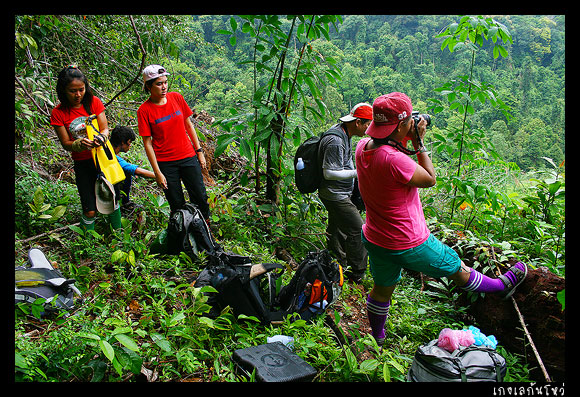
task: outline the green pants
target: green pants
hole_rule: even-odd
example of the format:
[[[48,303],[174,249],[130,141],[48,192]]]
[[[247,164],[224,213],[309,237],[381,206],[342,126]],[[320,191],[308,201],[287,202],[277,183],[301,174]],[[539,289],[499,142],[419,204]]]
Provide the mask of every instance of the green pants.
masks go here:
[[[350,267],[351,271],[356,274],[361,274],[365,272],[367,265],[367,252],[361,240],[361,233],[363,222],[362,217],[355,206],[350,199],[335,201],[320,198],[328,212],[328,223],[327,227],[328,245],[329,250],[334,253],[341,264]]]

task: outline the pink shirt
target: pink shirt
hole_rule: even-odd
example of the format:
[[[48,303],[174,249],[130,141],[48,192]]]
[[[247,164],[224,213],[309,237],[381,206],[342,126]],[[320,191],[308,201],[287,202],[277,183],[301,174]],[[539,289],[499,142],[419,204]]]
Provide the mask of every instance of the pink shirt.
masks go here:
[[[418,164],[407,155],[388,145],[383,145],[378,148],[370,150],[364,149],[370,138],[364,138],[359,141],[355,152],[356,166],[360,191],[366,207],[366,222],[363,226],[363,232],[366,239],[373,244],[392,250],[401,250],[415,247],[426,241],[430,233],[427,227],[417,188],[407,185],[415,171]]]

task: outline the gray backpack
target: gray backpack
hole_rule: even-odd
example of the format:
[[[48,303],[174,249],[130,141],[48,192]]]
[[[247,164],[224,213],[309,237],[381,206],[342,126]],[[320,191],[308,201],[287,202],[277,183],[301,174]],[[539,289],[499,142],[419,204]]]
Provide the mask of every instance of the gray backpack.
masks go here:
[[[505,359],[494,349],[483,346],[462,346],[451,353],[444,349],[437,346],[437,339],[417,348],[416,352],[407,376],[407,381],[418,382],[502,382],[507,370]]]
[[[72,310],[76,304],[82,300],[81,293],[74,284],[75,279],[67,279],[57,270],[52,265],[46,257],[43,251],[37,248],[31,248],[28,253],[28,266],[23,266],[15,267],[15,304],[22,303],[33,303],[40,298],[44,299],[43,305],[45,310],[45,314],[59,310]]]

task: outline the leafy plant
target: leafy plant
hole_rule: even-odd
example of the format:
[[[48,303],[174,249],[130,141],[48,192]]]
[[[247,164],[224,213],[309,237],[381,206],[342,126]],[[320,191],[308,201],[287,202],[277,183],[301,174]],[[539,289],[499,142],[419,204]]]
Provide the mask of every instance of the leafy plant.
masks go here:
[[[215,155],[221,154],[231,144],[236,144],[241,155],[253,162],[253,170],[256,177],[256,193],[261,191],[261,176],[262,152],[266,157],[265,169],[266,181],[265,199],[278,203],[280,199],[280,185],[283,175],[284,159],[284,149],[290,139],[289,134],[293,127],[293,137],[300,137],[302,128],[289,118],[293,106],[301,105],[301,121],[307,122],[307,112],[318,121],[323,121],[327,110],[320,91],[326,80],[335,81],[340,77],[336,63],[332,57],[324,56],[313,48],[312,41],[323,36],[328,38],[330,24],[335,24],[341,18],[333,15],[289,16],[290,26],[286,32],[279,16],[270,15],[241,16],[241,24],[234,17],[230,18],[230,30],[219,29],[218,33],[229,35],[231,46],[236,43],[236,33],[241,26],[241,33],[250,35],[255,40],[251,59],[245,62],[253,65],[253,94],[248,109],[241,112],[233,108],[230,111],[233,116],[218,123],[227,131],[218,137]],[[298,45],[301,49],[296,53],[292,52],[293,45]],[[239,135],[243,131],[252,131],[245,134]]]
[[[56,206],[50,213],[46,212],[51,208],[51,204],[45,202],[45,198],[44,193],[41,187],[39,186],[34,193],[32,203],[28,203],[31,211],[30,216],[34,219],[40,219],[48,221],[53,222],[57,220],[65,214],[66,207],[62,205]]]
[[[132,332],[131,327],[117,327],[105,336],[101,336],[94,333],[82,332],[78,335],[96,343],[103,354],[111,363],[120,377],[123,373],[123,369],[127,369],[136,374],[140,373],[142,363],[142,359],[136,354],[139,350],[139,347],[133,338],[129,336]],[[116,320],[112,319],[108,321],[105,321],[105,325],[115,322]],[[100,376],[92,380],[97,381],[101,380]],[[117,342],[122,346],[116,346]]]
[[[458,23],[452,23],[436,37],[445,37],[441,45],[441,50],[448,48],[450,52],[465,48],[471,51],[471,62],[469,75],[464,75],[452,80],[435,90],[446,96],[450,110],[455,110],[464,117],[460,129],[451,130],[447,138],[439,137],[441,144],[447,145],[448,138],[455,144],[454,148],[457,154],[457,158],[455,178],[451,182],[454,187],[454,197],[451,206],[451,220],[453,220],[456,199],[455,195],[459,187],[461,169],[467,153],[482,149],[480,134],[469,133],[470,126],[467,122],[467,116],[476,113],[473,103],[477,100],[483,104],[488,100],[494,106],[499,108],[505,116],[509,117],[509,107],[498,97],[494,89],[490,84],[476,80],[473,73],[477,46],[483,46],[485,40],[493,40],[493,55],[496,59],[500,54],[507,58],[507,49],[497,42],[499,38],[502,43],[513,42],[508,30],[505,26],[490,18],[463,16]],[[438,99],[433,99],[432,112],[437,113],[443,110],[443,102]]]

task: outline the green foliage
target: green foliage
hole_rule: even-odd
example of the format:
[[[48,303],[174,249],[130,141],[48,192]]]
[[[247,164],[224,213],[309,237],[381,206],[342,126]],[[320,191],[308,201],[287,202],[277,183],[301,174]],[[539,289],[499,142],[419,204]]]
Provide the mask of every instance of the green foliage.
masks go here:
[[[315,195],[301,196],[293,186],[292,153],[303,137],[320,133],[355,104],[395,90],[408,93],[418,111],[430,109],[434,117],[427,139],[438,174],[438,186],[420,192],[431,227],[443,236],[464,236],[452,247],[482,272],[515,256],[564,276],[565,252],[564,98],[564,17],[500,16],[494,18],[440,16],[207,16],[15,16],[15,120],[16,134],[15,217],[17,262],[23,262],[29,243],[51,246],[51,257],[67,277],[74,278],[85,299],[71,315],[42,316],[42,302],[17,308],[15,315],[15,381],[135,381],[145,376],[160,380],[241,381],[230,358],[235,349],[265,343],[267,336],[286,334],[295,337],[295,352],[318,370],[317,381],[403,381],[417,346],[434,338],[442,327],[462,328],[468,309],[455,306],[460,292],[445,279],[431,282],[432,292],[422,291],[418,281],[406,275],[395,294],[387,328],[387,345],[381,350],[365,330],[365,325],[349,318],[364,302],[370,281],[361,288],[346,283],[335,310],[312,324],[288,319],[280,326],[262,327],[254,317],[234,316],[228,308],[216,318],[209,318],[206,291],[191,284],[205,263],[203,257],[194,262],[185,255],[169,256],[150,253],[151,244],[166,229],[169,209],[162,193],[149,183],[137,179],[131,194],[139,209],[123,218],[123,230],[113,231],[100,215],[96,230],[85,233],[77,226],[50,230],[75,223],[81,207],[73,182],[42,171],[71,161],[60,149],[46,117],[57,101],[54,89],[56,73],[70,62],[79,64],[104,102],[115,97],[106,109],[110,125],[135,125],[136,106],[144,99],[138,79],[141,62],[165,64],[171,72],[171,89],[181,91],[190,105],[217,118],[216,157],[238,152],[249,163],[231,175],[218,174],[216,186],[208,187],[213,232],[227,250],[252,257],[256,262],[275,262],[278,247],[298,258],[325,245],[325,211]],[[526,363],[500,346],[510,365],[509,381],[530,381]],[[128,155],[136,162],[146,161],[139,140]],[[564,309],[564,290],[557,295]]]
[[[321,122],[328,110],[320,92],[328,81],[335,83],[340,76],[334,59],[330,56],[324,56],[312,46],[311,42],[322,37],[329,39],[330,24],[336,24],[338,18],[334,16],[289,16],[290,27],[279,16],[240,16],[240,24],[235,17],[230,18],[230,30],[220,30],[216,33],[230,35],[230,45],[235,46],[237,41],[235,35],[240,25],[242,34],[248,35],[255,40],[251,59],[242,61],[242,64],[250,64],[253,68],[253,86],[251,99],[243,109],[230,108],[230,117],[219,122],[226,132],[218,136],[216,154],[219,155],[234,142],[242,156],[253,162],[253,171],[257,177],[256,192],[260,192],[261,153],[265,153],[266,199],[279,204],[280,198],[280,183],[284,174],[289,172],[282,159],[288,154],[285,150],[288,142],[300,140],[301,130],[305,129],[301,124],[308,123],[308,116],[312,116],[315,122]],[[290,119],[291,109],[297,105],[301,110],[297,120]],[[306,136],[313,135],[307,131]],[[298,51],[292,49],[299,46]]]
[[[52,209],[51,213],[47,213],[51,206],[52,205],[44,202],[45,198],[44,193],[41,187],[38,187],[34,193],[32,203],[28,203],[31,210],[30,215],[32,219],[41,219],[54,222],[62,216],[63,216],[66,209],[66,206],[60,205]]]

